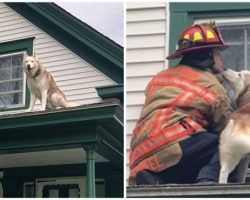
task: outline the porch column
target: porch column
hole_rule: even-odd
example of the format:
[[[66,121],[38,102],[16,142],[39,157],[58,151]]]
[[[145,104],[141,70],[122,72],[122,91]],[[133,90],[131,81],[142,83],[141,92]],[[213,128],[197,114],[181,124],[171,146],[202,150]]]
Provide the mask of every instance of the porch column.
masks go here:
[[[91,145],[89,146],[84,146],[84,148],[86,152],[86,165],[87,169],[86,176],[86,197],[90,197],[94,198],[96,196],[95,191],[95,162],[94,158],[95,146]]]

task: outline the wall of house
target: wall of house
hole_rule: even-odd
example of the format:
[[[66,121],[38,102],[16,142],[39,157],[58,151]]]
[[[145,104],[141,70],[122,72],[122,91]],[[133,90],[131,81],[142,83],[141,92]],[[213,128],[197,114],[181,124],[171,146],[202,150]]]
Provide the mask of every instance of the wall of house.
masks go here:
[[[168,3],[162,2],[156,2],[138,3],[132,2],[134,3],[127,3],[126,7],[127,13],[127,30],[126,34],[127,38],[126,63],[126,71],[127,77],[126,84],[127,90],[126,101],[127,106],[126,113],[127,125],[126,129],[127,137],[127,145],[126,149],[127,155],[127,179],[129,174],[128,164],[129,150],[129,146],[132,132],[138,119],[145,99],[144,96],[144,91],[147,84],[154,74],[166,68],[167,64],[165,58],[168,53],[168,22],[167,18],[168,12]]]
[[[34,50],[41,61],[46,67],[48,71],[52,74],[57,84],[64,93],[69,101],[79,104],[89,104],[101,102],[101,98],[97,94],[95,87],[100,86],[113,84],[114,82],[97,70],[91,65],[80,58],[65,47],[54,39],[49,36],[43,31],[41,30],[4,4],[5,3],[0,3],[0,43],[15,40],[32,37],[35,37],[34,44]],[[38,100],[35,109],[41,108]]]

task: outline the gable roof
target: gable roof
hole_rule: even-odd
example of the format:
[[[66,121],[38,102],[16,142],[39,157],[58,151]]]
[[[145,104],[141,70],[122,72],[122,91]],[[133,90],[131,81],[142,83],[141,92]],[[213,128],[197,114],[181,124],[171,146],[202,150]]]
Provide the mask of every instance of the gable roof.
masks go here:
[[[77,55],[92,65],[115,82],[119,84],[123,84],[123,47],[122,47],[97,31],[85,23],[81,21],[60,7],[53,3],[4,3],[9,7],[14,10],[39,28],[58,41]]]

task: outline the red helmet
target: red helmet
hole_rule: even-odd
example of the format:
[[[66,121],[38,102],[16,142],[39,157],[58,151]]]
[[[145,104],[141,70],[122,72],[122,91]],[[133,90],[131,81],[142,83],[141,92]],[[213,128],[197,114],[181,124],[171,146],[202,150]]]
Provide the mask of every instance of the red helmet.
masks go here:
[[[176,51],[168,56],[167,59],[174,59],[179,57],[186,53],[195,51],[201,49],[217,47],[224,49],[228,47],[224,42],[218,30],[212,28],[208,26],[200,25],[194,25],[186,28],[181,34],[180,39],[178,42]]]

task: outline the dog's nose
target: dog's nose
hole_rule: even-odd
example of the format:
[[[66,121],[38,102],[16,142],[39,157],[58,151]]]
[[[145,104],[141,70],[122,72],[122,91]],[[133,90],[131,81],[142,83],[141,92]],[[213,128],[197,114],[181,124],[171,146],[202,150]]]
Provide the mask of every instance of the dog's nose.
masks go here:
[[[226,71],[228,69],[225,67],[224,66],[222,71]]]
[[[27,69],[30,70],[31,68],[30,64],[27,64]]]

